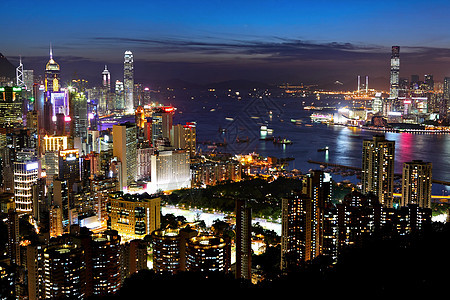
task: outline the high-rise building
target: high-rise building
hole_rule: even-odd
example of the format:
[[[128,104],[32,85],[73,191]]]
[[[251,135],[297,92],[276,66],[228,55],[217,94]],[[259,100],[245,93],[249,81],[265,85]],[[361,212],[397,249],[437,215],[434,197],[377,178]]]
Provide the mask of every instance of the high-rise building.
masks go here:
[[[133,55],[131,51],[126,51],[124,57],[124,85],[125,111],[128,113],[134,113],[134,98],[133,94],[134,88],[134,72],[133,67],[134,69]]]
[[[289,197],[282,199],[282,222],[281,245],[281,262],[280,266],[282,270],[288,270],[299,266],[302,262],[311,260],[313,258],[312,253],[314,249],[313,241],[316,241],[310,226],[315,224],[317,220],[315,218],[313,204],[313,200],[306,195],[301,193],[296,193]]]
[[[103,296],[111,295],[117,292],[121,285],[120,246],[120,240],[121,240],[116,231],[105,231],[104,233],[98,234],[92,236],[92,262],[93,266],[92,270],[93,292],[94,295]]]
[[[106,87],[109,92],[111,88],[110,76],[110,73],[105,64],[105,68],[102,73],[102,85],[105,89]]]
[[[391,59],[390,80],[390,98],[393,99],[398,99],[399,84],[399,80],[400,58],[399,56],[400,52],[400,47],[398,46],[392,46]]]
[[[71,131],[71,136],[75,138],[76,137],[80,137],[81,141],[86,142],[87,138],[88,123],[88,119],[87,100],[84,94],[76,92],[69,95],[69,100],[71,109],[70,110],[70,117],[72,122]]]
[[[62,226],[63,232],[68,232],[69,228],[71,224],[70,219],[70,210],[73,205],[71,205],[71,196],[69,192],[69,189],[67,180],[62,180],[57,178],[53,182],[53,208],[52,217],[51,221],[53,225],[55,235],[58,235],[60,231],[59,227]]]
[[[180,271],[186,271],[186,244],[189,239],[197,236],[198,232],[188,227],[173,229],[159,229],[152,232],[153,258],[153,269],[159,273],[176,273]]]
[[[138,148],[137,151],[137,176],[136,180],[149,180],[151,175],[151,158],[154,153],[154,148],[148,147],[144,148]]]
[[[76,245],[72,244],[66,244],[62,245],[57,245],[45,248],[43,256],[43,279],[42,277],[44,298],[62,298],[83,299],[85,295],[84,281],[85,267],[83,256],[83,249]]]
[[[109,216],[108,225],[109,229],[116,230],[118,231],[119,235],[127,239],[140,239],[149,234],[160,227],[160,212],[161,198],[157,196],[145,193],[141,194],[125,194],[122,192],[116,192],[109,195],[109,200],[110,204],[109,209]]]
[[[8,240],[7,247],[8,257],[10,260],[11,264],[14,264],[18,266],[21,265],[20,245],[19,234],[19,218],[18,213],[13,209],[8,210],[7,218]]]
[[[384,136],[379,136],[375,135],[372,140],[364,140],[363,143],[362,166],[362,192],[366,194],[370,192],[376,195],[383,206],[388,207],[393,207],[394,177],[394,166],[395,146],[395,142],[393,141],[386,140]]]
[[[192,159],[196,153],[196,127],[194,123],[189,122],[185,124],[187,125],[178,124],[172,127],[171,132],[171,144],[174,148],[178,149],[182,149],[186,150],[189,154]]]
[[[424,77],[424,89],[426,90],[433,91],[434,89],[434,82],[433,75],[431,74],[425,74]]]
[[[67,149],[65,150],[60,150],[59,153],[58,166],[59,174],[58,178],[62,180],[66,180],[69,188],[69,192],[71,192],[73,188],[73,184],[80,181],[80,166],[79,149]]]
[[[166,107],[162,107],[155,110],[152,115],[152,143],[155,148],[156,142],[159,138],[167,138],[170,142],[171,136],[171,132],[173,124],[173,116],[175,108],[171,106]]]
[[[50,58],[47,64],[46,65],[44,79],[45,95],[45,99],[46,101],[50,101],[50,96],[52,92],[58,92],[60,89],[60,68],[59,64],[57,64],[53,58],[53,52],[51,46],[50,49]]]
[[[402,195],[401,206],[406,206],[409,204],[415,204],[422,208],[431,208],[431,200],[432,178],[432,162],[424,162],[421,160],[412,160],[414,161],[404,163],[403,166],[402,189]]]
[[[188,153],[184,150],[165,150],[163,151],[159,151],[151,156],[151,182],[147,184],[148,192],[153,193],[161,190],[164,191],[174,190],[184,188],[188,188],[191,186],[190,163],[190,159]]]
[[[120,257],[121,261],[121,278],[122,283],[127,278],[138,271],[147,269],[147,243],[140,239],[135,239],[128,242],[121,244],[121,253]]]
[[[114,192],[119,191],[119,187],[118,183],[117,178],[114,177],[110,178],[92,178],[90,181],[90,189],[91,207],[95,212],[99,222],[103,225],[105,225],[108,219],[107,209],[108,201],[108,195]]]
[[[251,257],[252,251],[251,247],[252,223],[252,217],[251,208],[244,199],[236,200],[236,209],[235,207],[236,220],[236,279],[242,279],[251,280]]]
[[[37,182],[38,176],[39,165],[38,161],[30,157],[31,158],[24,158],[15,162],[14,163],[14,184],[15,206],[18,213],[20,214],[24,213],[29,214],[33,214],[33,204],[32,191],[33,185]]]
[[[56,205],[52,205],[49,210],[49,226],[50,236],[51,238],[60,236],[64,233],[63,222],[63,214],[62,209],[61,207]]]
[[[125,105],[124,88],[124,83],[118,80],[116,80],[115,85],[115,102],[114,106],[116,110],[121,110],[125,109]]]
[[[136,125],[132,123],[124,123],[117,125],[113,125],[113,156],[117,157],[120,162],[122,166],[121,170],[122,172],[119,176],[119,182],[121,190],[132,184],[136,181],[137,175],[137,132]]]
[[[450,100],[450,77],[444,77],[443,90],[443,95],[444,99]]]
[[[152,232],[153,264],[153,268],[155,272],[162,273],[177,273],[180,269],[180,261],[181,257],[180,246],[180,238],[179,229],[172,229],[168,228],[166,229],[162,229],[156,230]]]
[[[223,238],[211,235],[202,235],[200,236],[193,237],[187,241],[186,256],[186,270],[192,272],[219,272],[228,273],[230,269],[230,264],[231,260],[230,253],[230,245]]]
[[[17,87],[10,87],[6,86],[4,87],[0,87],[0,127],[3,128],[11,127],[15,128],[23,126],[23,106],[21,94],[23,88]]]
[[[338,249],[341,250],[348,246],[358,244],[368,235],[373,234],[376,230],[380,228],[382,221],[382,207],[376,196],[372,194],[366,195],[356,191],[354,191],[344,197],[342,203],[337,204],[338,245]]]

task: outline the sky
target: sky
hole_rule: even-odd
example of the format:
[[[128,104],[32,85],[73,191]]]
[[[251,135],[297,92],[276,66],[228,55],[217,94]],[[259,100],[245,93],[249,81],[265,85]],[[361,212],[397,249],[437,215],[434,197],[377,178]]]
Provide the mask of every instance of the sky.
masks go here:
[[[442,81],[444,76],[450,76],[450,17],[450,1],[345,1],[289,1],[283,0],[237,1],[233,0],[185,1],[178,0],[166,1],[153,0],[143,1],[66,1],[2,0],[0,6],[3,12],[0,21],[0,52],[16,65],[21,55],[25,69],[34,69],[36,74],[42,74],[48,58],[51,43],[54,57],[61,67],[61,76],[67,79],[77,77],[100,83],[102,69],[107,65],[113,81],[123,79],[123,55],[126,50],[131,50],[134,56],[136,81],[149,85],[157,81],[176,79],[203,84],[216,81],[244,79],[269,83],[329,83],[338,80],[356,88],[357,76],[369,76],[371,84],[388,87],[390,50],[393,45],[401,46],[401,61],[400,76],[433,74],[436,81]]]

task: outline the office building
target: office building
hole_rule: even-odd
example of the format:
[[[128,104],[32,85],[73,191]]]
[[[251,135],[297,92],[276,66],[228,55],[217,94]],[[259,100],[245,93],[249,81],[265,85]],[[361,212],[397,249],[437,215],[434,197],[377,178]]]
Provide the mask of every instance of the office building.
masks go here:
[[[16,211],[20,214],[26,213],[27,214],[33,214],[33,204],[32,191],[33,185],[37,182],[39,169],[39,162],[31,157],[29,158],[24,158],[20,160],[14,162],[14,187],[15,203]]]
[[[67,149],[65,150],[60,150],[58,158],[58,174],[59,172],[58,178],[62,180],[66,180],[69,188],[69,192],[72,192],[74,183],[81,181],[80,174],[80,166],[79,149]]]
[[[68,137],[66,136],[51,136],[45,135],[43,138],[43,152],[52,151],[56,152],[60,150],[66,150],[68,147]]]
[[[115,110],[124,110],[125,108],[125,104],[124,87],[124,83],[118,80],[116,80],[115,85],[115,102],[114,104]]]
[[[121,163],[121,174],[119,174],[119,183],[121,190],[125,189],[136,181],[137,175],[137,136],[136,128],[135,124],[129,123],[123,123],[125,124],[113,125],[113,156],[117,158]]]
[[[0,128],[17,128],[22,127],[23,123],[23,101],[21,96],[22,88],[18,87],[12,87],[7,86],[3,87],[0,87]]]
[[[82,142],[86,143],[87,137],[88,125],[89,127],[88,120],[88,115],[87,100],[84,94],[76,92],[78,93],[71,93],[69,96],[69,100],[71,103],[70,117],[72,122],[71,127],[71,136],[80,138]]]
[[[110,76],[110,73],[105,64],[105,68],[102,73],[102,86],[108,90],[109,92],[111,88]]]
[[[124,89],[124,96],[125,106],[124,108],[127,113],[134,113],[134,69],[133,71],[134,66],[133,55],[131,51],[126,51],[124,57],[124,79],[123,83]]]
[[[151,156],[151,182],[147,184],[148,193],[154,193],[157,191],[166,191],[175,190],[183,188],[188,188],[191,186],[190,171],[190,159],[188,153],[184,150],[165,150],[163,151],[158,151]]]
[[[388,207],[393,207],[394,177],[394,166],[395,142],[386,140],[384,136],[374,136],[372,140],[364,140],[363,143],[362,166],[362,192],[366,194],[370,192],[376,195],[383,206]]]
[[[414,161],[404,163],[403,166],[402,189],[402,195],[401,206],[406,206],[409,204],[415,204],[422,208],[431,208],[431,200],[432,178],[432,162],[424,162],[420,160],[412,160]]]
[[[109,216],[108,225],[109,229],[118,231],[119,235],[126,240],[135,239],[141,239],[155,230],[160,227],[160,212],[161,198],[157,196],[145,193],[141,194],[125,194],[122,192],[116,192],[109,195],[109,200],[110,204],[109,209]]]
[[[399,56],[400,52],[400,47],[398,46],[392,46],[391,58],[390,79],[390,96],[389,98],[393,99],[397,99],[398,98],[399,86],[399,80],[400,58]]]
[[[44,81],[45,93],[46,101],[50,101],[50,96],[52,92],[58,92],[60,89],[60,68],[59,64],[57,64],[53,58],[53,52],[51,46],[50,49],[50,57],[48,62],[46,65],[44,76]]]
[[[173,116],[175,108],[171,106],[165,107],[159,107],[153,112],[152,117],[152,143],[155,148],[157,145],[157,140],[161,138],[166,138],[170,143],[171,136],[171,132],[173,124]]]

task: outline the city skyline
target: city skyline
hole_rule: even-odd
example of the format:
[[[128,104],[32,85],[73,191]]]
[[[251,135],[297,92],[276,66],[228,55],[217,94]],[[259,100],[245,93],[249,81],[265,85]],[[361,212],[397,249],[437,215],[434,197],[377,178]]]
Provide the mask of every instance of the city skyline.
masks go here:
[[[15,24],[14,30],[3,34],[4,45],[0,50],[14,65],[18,65],[21,55],[25,69],[34,69],[37,74],[43,73],[43,65],[48,59],[49,45],[52,44],[55,59],[61,66],[63,79],[68,80],[75,76],[87,79],[96,84],[106,63],[111,73],[111,81],[123,79],[123,53],[128,50],[133,52],[135,59],[135,79],[147,85],[155,81],[177,79],[204,84],[216,81],[243,79],[271,83],[296,82],[330,84],[337,80],[343,82],[349,87],[355,88],[357,75],[370,76],[372,84],[377,88],[388,88],[390,47],[394,45],[401,45],[401,77],[408,77],[413,74],[423,75],[433,73],[437,81],[450,74],[445,63],[450,52],[450,41],[443,31],[449,22],[443,13],[449,5],[443,1],[434,1],[423,6],[419,1],[378,2],[369,5],[355,1],[338,2],[320,1],[314,3],[269,1],[262,3],[247,1],[243,3],[214,1],[192,4],[181,1],[165,3],[159,1],[148,3],[133,2],[127,7],[119,7],[117,2],[103,3],[73,2],[68,10],[59,10],[57,5],[50,2],[37,6],[32,3],[7,1],[4,8],[10,12],[2,21],[4,29],[9,24]],[[57,23],[43,21],[49,14],[53,14]],[[27,23],[17,22],[17,17],[26,17]],[[39,28],[39,34],[35,34],[30,28]],[[24,6],[31,9],[23,10]]]

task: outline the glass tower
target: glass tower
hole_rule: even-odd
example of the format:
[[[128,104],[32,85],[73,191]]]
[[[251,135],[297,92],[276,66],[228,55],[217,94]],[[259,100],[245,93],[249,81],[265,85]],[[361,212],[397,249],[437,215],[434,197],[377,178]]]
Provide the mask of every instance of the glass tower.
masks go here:
[[[131,51],[126,51],[124,57],[124,84],[125,106],[125,111],[128,113],[132,113],[134,112],[133,91],[134,87],[133,68],[133,55]]]
[[[399,46],[392,46],[391,60],[390,79],[390,98],[393,99],[397,99],[398,97],[399,83],[399,76],[400,60],[399,56],[400,48]]]

